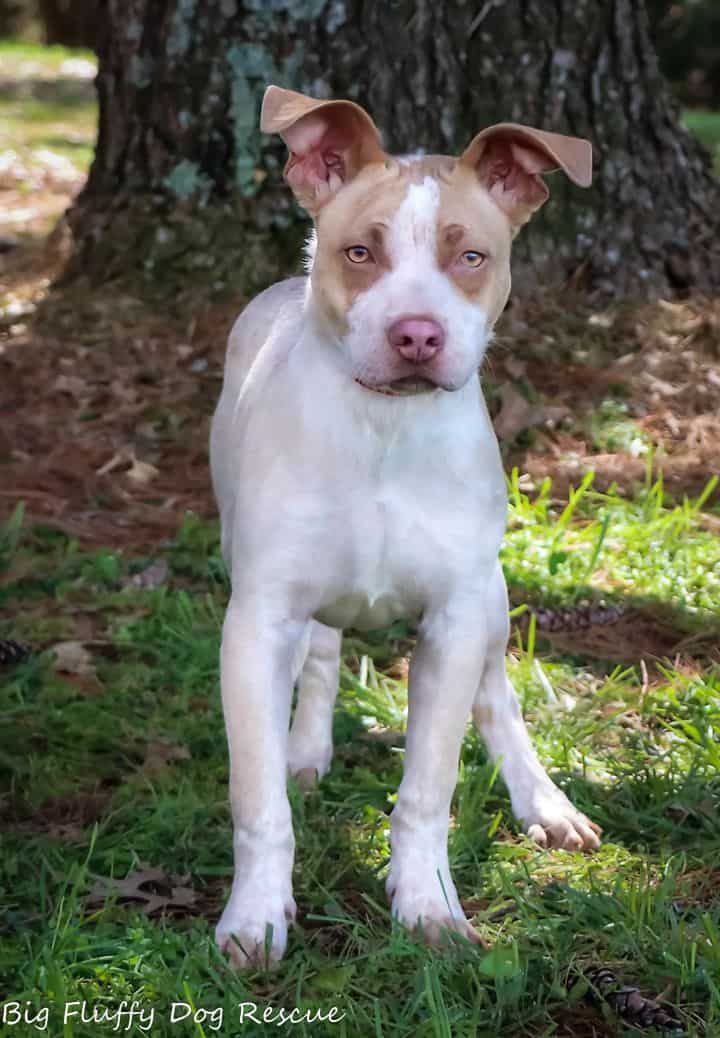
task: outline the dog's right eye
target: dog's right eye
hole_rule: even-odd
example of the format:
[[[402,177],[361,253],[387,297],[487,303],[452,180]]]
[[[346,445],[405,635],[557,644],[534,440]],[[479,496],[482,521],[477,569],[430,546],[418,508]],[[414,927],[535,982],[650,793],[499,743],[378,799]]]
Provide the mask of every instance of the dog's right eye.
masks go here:
[[[372,257],[370,252],[365,246],[359,245],[355,245],[346,249],[345,253],[349,260],[356,264],[360,264],[372,261]]]

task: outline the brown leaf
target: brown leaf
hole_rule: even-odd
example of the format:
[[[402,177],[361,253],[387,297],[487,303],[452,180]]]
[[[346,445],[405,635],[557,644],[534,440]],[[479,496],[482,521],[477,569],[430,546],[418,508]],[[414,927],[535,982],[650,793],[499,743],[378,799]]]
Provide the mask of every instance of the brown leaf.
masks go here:
[[[135,902],[140,904],[144,912],[149,915],[166,911],[179,911],[186,912],[195,908],[199,896],[191,887],[187,886],[190,876],[171,876],[161,868],[152,868],[140,862],[140,868],[132,872],[123,879],[98,876],[92,889],[85,899],[86,907],[94,907],[114,898],[121,903]]]
[[[123,586],[127,588],[130,587],[152,589],[159,587],[166,582],[169,572],[169,567],[166,559],[159,559],[146,567],[123,582]]]
[[[494,421],[495,433],[502,439],[512,439],[527,428],[540,424],[544,418],[544,410],[542,405],[528,401],[512,383],[505,383],[500,387],[501,409]]]
[[[106,462],[102,466],[96,470],[96,475],[106,475],[110,473],[120,466],[127,463],[130,459],[127,449],[122,450],[117,452]]]
[[[167,740],[158,739],[148,742],[146,749],[145,758],[139,770],[146,775],[155,775],[164,770],[171,762],[191,759],[191,753],[187,747],[179,744],[175,744]]]
[[[88,392],[88,387],[85,381],[78,377],[61,374],[56,379],[52,387],[56,392],[65,393],[75,398],[79,398]]]
[[[80,641],[67,641],[55,644],[51,650],[55,657],[54,668],[56,672],[75,675],[92,676],[96,674],[91,655]]]
[[[159,475],[159,470],[151,464],[133,457],[132,466],[127,473],[128,478],[141,485],[147,484]]]

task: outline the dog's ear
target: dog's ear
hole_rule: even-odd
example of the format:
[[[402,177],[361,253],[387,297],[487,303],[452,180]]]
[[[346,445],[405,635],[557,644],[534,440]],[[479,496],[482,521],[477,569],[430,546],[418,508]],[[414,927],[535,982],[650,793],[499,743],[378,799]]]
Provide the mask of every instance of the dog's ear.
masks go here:
[[[261,115],[261,129],[268,133],[279,133],[287,144],[290,154],[284,171],[285,177],[302,206],[313,215],[368,163],[385,161],[386,156],[380,144],[379,132],[370,117],[359,105],[347,100],[319,100],[275,86],[268,86],[264,96]]]
[[[590,187],[592,176],[592,146],[587,140],[543,131],[511,123],[505,123],[486,128],[476,136],[462,155],[460,161],[474,168],[480,180],[498,206],[505,211],[514,228],[519,229],[546,200],[549,192],[540,175],[560,169],[575,183],[583,187]]]

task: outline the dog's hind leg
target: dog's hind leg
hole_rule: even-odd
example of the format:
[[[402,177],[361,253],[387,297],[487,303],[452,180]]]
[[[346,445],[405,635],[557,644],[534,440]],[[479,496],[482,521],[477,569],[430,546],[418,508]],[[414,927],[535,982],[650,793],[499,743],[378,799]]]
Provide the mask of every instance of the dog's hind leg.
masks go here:
[[[491,603],[488,615],[489,637],[488,656],[473,707],[473,720],[485,742],[492,759],[501,759],[501,772],[509,791],[514,812],[528,834],[542,846],[552,846],[575,850],[595,850],[599,845],[600,829],[573,806],[566,796],[550,779],[536,754],[526,727],[517,696],[506,672],[505,652],[509,630],[508,603],[504,578],[499,563],[490,590]]]
[[[298,678],[298,699],[289,735],[288,756],[288,769],[296,777],[301,788],[308,789],[329,770],[332,757],[332,730],[333,708],[338,689],[342,631],[312,621],[308,650]]]

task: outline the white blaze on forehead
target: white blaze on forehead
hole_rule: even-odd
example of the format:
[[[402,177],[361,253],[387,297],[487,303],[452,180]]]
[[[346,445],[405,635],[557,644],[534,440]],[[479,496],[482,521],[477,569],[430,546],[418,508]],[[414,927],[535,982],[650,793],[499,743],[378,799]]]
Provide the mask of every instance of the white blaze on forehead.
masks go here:
[[[420,263],[436,265],[437,220],[440,201],[439,185],[433,177],[426,177],[420,184],[411,183],[403,200],[389,225],[388,248],[393,268],[411,264],[415,267]]]
[[[395,160],[399,163],[400,166],[407,167],[412,165],[416,162],[424,157],[425,153],[424,149],[418,149],[417,151],[399,156],[395,156]]]
[[[390,269],[386,270],[365,290],[356,295],[347,315],[347,332],[341,342],[355,377],[366,384],[381,385],[407,374],[406,368],[399,366],[398,354],[388,343],[388,330],[395,321],[404,316],[425,316],[440,323],[445,333],[445,346],[434,363],[438,384],[447,389],[460,389],[478,369],[488,340],[487,318],[484,308],[461,293],[447,272],[439,268],[437,247],[441,200],[440,184],[434,177],[426,176],[422,181],[409,184],[398,207],[389,219],[384,242]]]

